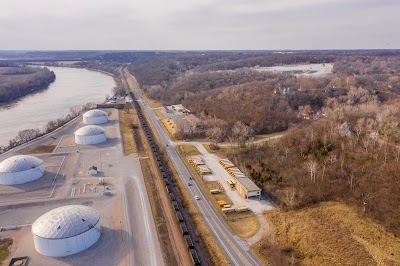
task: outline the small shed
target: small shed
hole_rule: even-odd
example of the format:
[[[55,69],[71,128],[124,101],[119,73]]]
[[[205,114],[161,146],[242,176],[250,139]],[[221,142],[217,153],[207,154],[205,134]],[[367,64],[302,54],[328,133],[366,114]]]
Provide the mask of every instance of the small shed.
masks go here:
[[[96,176],[98,172],[97,169],[97,167],[95,166],[91,166],[89,169],[88,173],[92,176]]]

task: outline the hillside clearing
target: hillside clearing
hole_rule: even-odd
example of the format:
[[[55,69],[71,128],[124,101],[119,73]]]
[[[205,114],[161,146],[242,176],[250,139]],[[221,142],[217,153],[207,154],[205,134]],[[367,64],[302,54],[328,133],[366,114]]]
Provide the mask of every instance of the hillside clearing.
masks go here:
[[[267,249],[272,245],[276,244],[281,248],[281,254],[285,255],[289,261],[295,261],[300,262],[305,265],[335,265],[339,262],[343,265],[400,265],[400,240],[392,234],[385,231],[382,226],[376,224],[367,219],[361,217],[352,209],[344,204],[332,202],[327,202],[314,207],[291,211],[284,212],[279,210],[268,212],[265,216],[271,225],[271,234],[252,246],[253,251],[265,262],[270,254]]]

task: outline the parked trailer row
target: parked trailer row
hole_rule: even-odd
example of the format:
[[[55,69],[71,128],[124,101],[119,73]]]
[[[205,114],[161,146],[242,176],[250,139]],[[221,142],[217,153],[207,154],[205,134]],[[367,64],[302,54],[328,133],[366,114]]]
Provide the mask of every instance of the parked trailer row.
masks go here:
[[[133,101],[136,110],[141,124],[145,132],[151,148],[156,159],[165,184],[166,190],[171,200],[171,203],[176,213],[177,218],[180,224],[181,229],[189,250],[194,265],[197,266],[202,265],[199,258],[197,252],[194,247],[194,244],[190,235],[189,236],[189,231],[185,222],[181,211],[180,211],[178,202],[176,200],[175,194],[171,190],[170,181],[166,173],[156,145],[154,141],[150,131],[147,125],[145,118],[143,117],[141,109],[137,101]],[[135,98],[134,94],[131,91],[131,98],[134,100]]]

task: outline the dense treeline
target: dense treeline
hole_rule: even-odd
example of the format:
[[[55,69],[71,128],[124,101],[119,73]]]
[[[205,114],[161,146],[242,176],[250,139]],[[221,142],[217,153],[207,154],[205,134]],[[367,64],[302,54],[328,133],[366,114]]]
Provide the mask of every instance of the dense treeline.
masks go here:
[[[214,90],[210,92],[205,91],[199,94],[187,98],[183,103],[187,107],[194,111],[199,111],[203,117],[217,117],[227,122],[230,128],[238,121],[250,125],[253,133],[258,134],[286,130],[291,123],[298,122],[297,114],[289,105],[288,97],[281,95],[274,95],[273,91],[265,88],[263,82],[254,82],[243,85],[238,85],[221,89]]]
[[[33,67],[5,67],[0,69],[0,103],[9,101],[39,90],[46,88],[54,81],[56,77],[54,73],[47,68]]]
[[[353,75],[390,74],[400,74],[400,55],[392,55],[390,56],[380,56],[382,57],[374,56],[350,56],[342,57],[338,58],[335,62],[334,68],[334,72],[340,75],[345,75],[349,76]]]
[[[161,85],[165,88],[172,83],[174,79],[180,74],[190,70],[195,70],[199,72],[225,70],[234,70],[240,68],[260,66],[264,67],[268,66],[292,64],[303,63],[324,63],[333,62],[334,57],[331,55],[306,53],[294,54],[277,54],[270,52],[207,52],[203,54],[197,53],[180,54],[169,56],[162,56],[129,65],[129,70],[135,74],[141,85],[146,86],[157,85]]]
[[[348,95],[327,99],[324,111],[328,114],[328,118],[292,130],[280,140],[274,143],[257,146],[252,146],[238,152],[232,152],[229,156],[259,185],[265,189],[282,207],[290,209],[303,207],[323,201],[341,201],[355,207],[362,213],[378,222],[391,232],[400,235],[400,222],[398,215],[400,208],[400,189],[398,175],[400,164],[400,149],[393,144],[392,137],[400,135],[399,122],[400,114],[398,102],[393,102],[382,105],[376,95],[370,94],[366,89],[351,89]],[[374,137],[375,132],[379,132],[379,138]]]
[[[366,89],[370,93],[376,95],[379,101],[384,102],[388,101],[400,93],[400,76],[392,73],[399,73],[399,51],[356,51],[352,53],[336,51],[320,52],[277,53],[267,52],[229,52],[191,53],[157,57],[130,65],[130,69],[138,79],[144,91],[149,97],[167,104],[183,103],[189,109],[200,114],[205,120],[221,119],[230,126],[239,121],[251,127],[251,132],[258,134],[287,129],[292,124],[301,122],[300,113],[310,115],[320,113],[325,104],[325,99],[345,96],[354,88]],[[306,63],[326,63],[333,62],[335,75],[323,77],[308,77],[257,71],[254,67]],[[289,93],[279,93],[283,89],[290,89]],[[216,124],[212,122],[208,124],[212,127]],[[224,140],[230,135],[226,134]]]
[[[119,69],[121,66],[122,65],[118,63],[108,62],[107,63],[96,61],[80,61],[82,62],[78,62],[72,65],[74,67],[84,68],[89,69],[101,71],[109,73],[115,76],[119,76],[120,74]]]

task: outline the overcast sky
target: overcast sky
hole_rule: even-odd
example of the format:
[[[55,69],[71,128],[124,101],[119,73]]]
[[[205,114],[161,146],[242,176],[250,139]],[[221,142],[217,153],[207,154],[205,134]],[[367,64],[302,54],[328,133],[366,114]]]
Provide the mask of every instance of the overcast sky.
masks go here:
[[[15,49],[43,50],[88,49],[183,50],[227,49],[341,49],[400,48],[400,0],[33,0],[0,0],[0,50]]]

